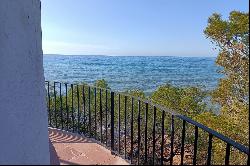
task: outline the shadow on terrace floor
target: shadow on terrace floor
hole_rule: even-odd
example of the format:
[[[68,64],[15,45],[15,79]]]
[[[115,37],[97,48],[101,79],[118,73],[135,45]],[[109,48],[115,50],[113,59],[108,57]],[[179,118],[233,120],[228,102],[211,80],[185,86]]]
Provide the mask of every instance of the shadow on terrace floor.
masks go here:
[[[57,165],[61,164],[66,165],[78,164],[85,165],[103,165],[101,164],[110,165],[128,165],[128,163],[124,160],[117,156],[112,155],[111,152],[93,140],[89,138],[84,137],[77,134],[64,131],[62,131],[58,129],[49,128],[50,148],[51,164],[53,165]]]

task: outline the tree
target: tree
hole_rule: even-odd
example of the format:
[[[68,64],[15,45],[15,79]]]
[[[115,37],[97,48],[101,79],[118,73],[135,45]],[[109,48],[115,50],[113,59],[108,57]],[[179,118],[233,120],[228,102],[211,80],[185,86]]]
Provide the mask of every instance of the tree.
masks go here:
[[[230,15],[228,20],[223,20],[221,15],[214,13],[208,20],[208,25],[204,32],[207,38],[209,38],[219,49],[219,54],[217,58],[216,63],[223,68],[221,71],[226,76],[220,80],[217,88],[212,94],[212,98],[213,102],[218,102],[221,106],[221,116],[229,121],[232,124],[237,127],[233,129],[241,128],[241,132],[240,135],[244,137],[243,141],[234,137],[238,135],[238,130],[229,136],[234,138],[241,143],[248,145],[248,133],[249,91],[249,15],[250,14],[236,11],[232,11]]]
[[[220,80],[217,88],[212,93],[212,102],[217,103],[221,106],[220,114],[217,116],[211,113],[204,113],[195,117],[195,119],[209,127],[214,129],[238,142],[247,146],[249,145],[248,136],[249,138],[249,61],[249,15],[250,14],[236,11],[232,11],[228,20],[223,20],[220,14],[214,13],[208,20],[208,25],[204,31],[207,38],[219,48],[219,54],[216,60],[217,65],[222,67],[221,71],[225,77]],[[215,157],[220,156],[224,154],[224,146],[222,142],[216,141],[214,149]],[[245,163],[246,157],[239,153],[232,156],[235,165]],[[224,162],[219,158],[217,157],[216,161],[219,163]]]

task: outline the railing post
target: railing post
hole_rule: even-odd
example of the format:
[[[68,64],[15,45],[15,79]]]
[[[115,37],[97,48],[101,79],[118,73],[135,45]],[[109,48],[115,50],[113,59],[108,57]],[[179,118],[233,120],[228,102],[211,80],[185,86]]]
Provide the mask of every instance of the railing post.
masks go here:
[[[185,126],[186,122],[184,119],[183,122],[182,134],[181,147],[181,165],[183,165],[184,159],[184,155],[185,151],[184,153],[185,145],[185,133],[186,129]]]
[[[193,165],[196,165],[197,152],[197,148],[198,144],[197,146],[198,142],[198,128],[199,127],[195,126],[195,135],[194,146],[194,150],[193,161]]]
[[[230,145],[231,144],[227,143],[226,150],[225,163],[225,165],[229,165],[230,151]]]
[[[174,136],[175,130],[174,123],[175,125],[174,120],[174,116],[172,113],[171,118],[171,150],[170,161],[170,165],[173,165],[174,149]]]
[[[106,139],[106,147],[108,144],[108,132],[107,134],[108,126],[108,121],[107,123],[108,119],[108,92],[106,88],[105,93],[105,108],[106,106],[105,111],[105,133],[106,137],[105,135]]]
[[[54,82],[54,111],[55,125],[56,129],[58,127],[57,124],[57,114],[56,101],[56,82]]]
[[[208,152],[207,161],[207,165],[211,165],[211,161],[212,149],[212,140],[213,136],[210,132],[209,134],[209,138],[208,147]]]
[[[49,108],[51,108],[50,104],[51,106],[50,101],[50,89],[49,91],[50,86],[49,83],[50,83],[48,80],[48,93],[47,91],[48,95],[48,104],[49,118],[49,125],[51,128],[51,123],[52,119],[51,114],[51,109]]]
[[[111,92],[111,150],[114,151],[114,92]]]
[[[155,153],[156,145],[155,147],[156,139],[156,133],[155,135],[156,129],[156,108],[154,105],[153,109],[154,113],[153,111],[153,159],[152,163],[153,161],[152,165],[155,165],[155,155],[156,157]]]

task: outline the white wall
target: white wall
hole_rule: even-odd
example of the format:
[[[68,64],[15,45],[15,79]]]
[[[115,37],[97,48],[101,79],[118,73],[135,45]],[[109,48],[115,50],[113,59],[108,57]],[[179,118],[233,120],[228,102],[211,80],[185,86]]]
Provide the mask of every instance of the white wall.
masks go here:
[[[40,0],[0,0],[0,164],[49,164],[49,148],[48,139],[47,118],[45,98],[42,52],[41,31]]]

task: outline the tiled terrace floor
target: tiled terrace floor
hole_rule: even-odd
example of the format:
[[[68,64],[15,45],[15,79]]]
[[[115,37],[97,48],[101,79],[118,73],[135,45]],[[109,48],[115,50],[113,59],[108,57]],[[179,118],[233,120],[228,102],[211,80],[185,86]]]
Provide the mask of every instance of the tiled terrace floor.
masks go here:
[[[72,133],[55,129],[49,128],[50,148],[51,164],[54,165],[59,165],[57,164],[66,165],[71,165],[75,164],[86,165],[103,165],[101,164],[110,165],[129,165],[126,161],[121,158],[117,156],[111,155],[111,152],[102,146],[98,144],[95,140],[84,137],[77,134]]]

